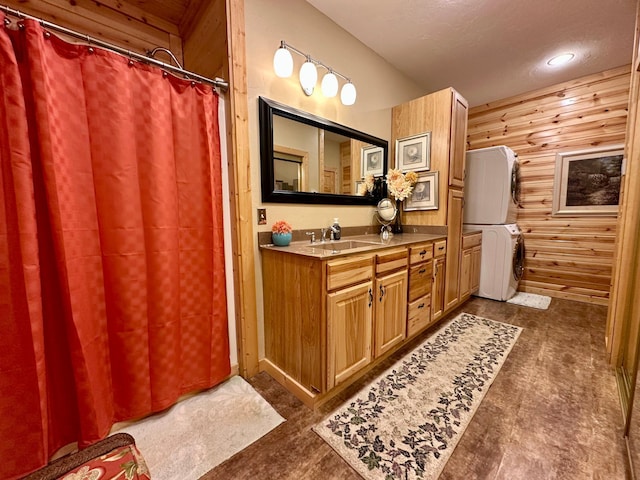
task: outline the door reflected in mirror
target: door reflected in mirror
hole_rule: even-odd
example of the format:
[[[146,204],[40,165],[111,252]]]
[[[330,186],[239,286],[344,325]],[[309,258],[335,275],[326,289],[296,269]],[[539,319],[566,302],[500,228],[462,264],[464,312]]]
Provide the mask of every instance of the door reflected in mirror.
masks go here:
[[[365,157],[364,152],[377,152],[381,172],[386,172],[388,145],[386,141],[264,98],[259,98],[262,181],[262,199],[266,202],[276,202],[373,205],[380,199],[359,194],[355,185],[363,178],[369,164],[363,164]]]

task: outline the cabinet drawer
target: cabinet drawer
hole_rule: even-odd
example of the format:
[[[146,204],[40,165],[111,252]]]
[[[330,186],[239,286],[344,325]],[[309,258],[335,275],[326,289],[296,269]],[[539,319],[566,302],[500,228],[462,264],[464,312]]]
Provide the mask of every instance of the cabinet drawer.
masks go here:
[[[431,295],[427,294],[413,302],[409,303],[408,309],[407,330],[407,337],[412,336],[428,326],[430,322],[431,299]]]
[[[431,260],[411,267],[409,275],[409,301],[413,301],[431,292],[432,286],[432,282],[433,264]]]
[[[410,264],[413,264],[425,261],[431,259],[433,256],[433,242],[428,242],[430,243],[425,243],[416,245],[409,247]]]
[[[327,263],[327,290],[330,291],[349,285],[354,285],[372,279],[373,275],[373,256],[361,257],[351,257],[339,260],[332,261]]]
[[[446,240],[442,240],[434,243],[434,256],[437,257],[442,256],[446,254],[447,244]]]
[[[376,269],[376,274],[386,273],[403,268],[406,268],[408,255],[406,247],[388,250],[379,253],[375,257]]]
[[[476,233],[478,234],[473,234],[463,235],[462,248],[463,250],[469,248],[480,245],[482,240],[482,234],[480,233]]]

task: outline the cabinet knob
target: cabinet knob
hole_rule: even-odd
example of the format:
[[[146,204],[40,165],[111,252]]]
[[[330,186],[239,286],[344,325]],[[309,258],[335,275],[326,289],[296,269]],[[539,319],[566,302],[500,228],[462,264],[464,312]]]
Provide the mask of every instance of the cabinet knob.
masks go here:
[[[421,256],[422,256],[426,255],[427,251],[426,253],[426,249],[424,250],[423,250],[418,254]]]
[[[422,303],[416,308],[421,309],[425,307],[425,305],[426,304]]]
[[[382,285],[380,285],[380,294],[379,301],[382,302],[383,298],[383,297],[385,293],[384,289]]]
[[[369,302],[368,306],[371,307],[373,302],[373,293],[371,288],[369,288]]]
[[[425,270],[427,269],[424,268],[420,269],[418,273],[421,274],[423,274],[427,271]]]

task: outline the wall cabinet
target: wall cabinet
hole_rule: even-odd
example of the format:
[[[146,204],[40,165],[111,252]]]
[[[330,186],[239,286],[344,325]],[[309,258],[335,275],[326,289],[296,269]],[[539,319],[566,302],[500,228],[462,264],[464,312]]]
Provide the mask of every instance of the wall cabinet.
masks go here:
[[[452,111],[451,115],[450,136],[449,173],[449,186],[456,187],[462,189],[464,185],[466,150],[467,124],[468,114],[468,103],[459,93],[451,88],[451,107]]]
[[[462,300],[460,289],[462,261],[462,229],[468,107],[467,101],[453,88],[447,88],[393,107],[392,115],[392,146],[399,139],[431,131],[431,142],[430,146],[431,170],[439,172],[439,209],[429,211],[407,211],[403,220],[406,225],[447,226],[447,247],[446,266],[434,261],[434,271],[437,263],[439,274],[444,276],[437,288],[444,295],[442,308],[435,303],[436,298],[431,298],[432,317],[437,317],[456,308]]]

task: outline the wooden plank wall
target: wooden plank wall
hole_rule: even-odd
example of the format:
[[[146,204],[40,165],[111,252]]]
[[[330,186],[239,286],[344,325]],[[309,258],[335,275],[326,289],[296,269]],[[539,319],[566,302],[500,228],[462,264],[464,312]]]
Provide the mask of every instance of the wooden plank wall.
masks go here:
[[[524,233],[526,249],[525,274],[518,290],[602,305],[608,305],[616,231],[616,216],[598,217],[590,216],[552,217],[552,202],[556,153],[624,143],[629,93],[630,66],[625,66],[470,109],[468,125],[468,150],[506,144],[518,154],[521,166],[522,196],[517,221]]]
[[[3,0],[2,4],[36,17],[46,20],[142,54],[156,47],[168,48],[182,62],[182,43],[178,26],[165,19],[143,10],[130,3],[113,0],[92,1],[88,0],[75,0],[71,2],[67,0]],[[169,57],[160,53],[156,58],[170,64]]]

